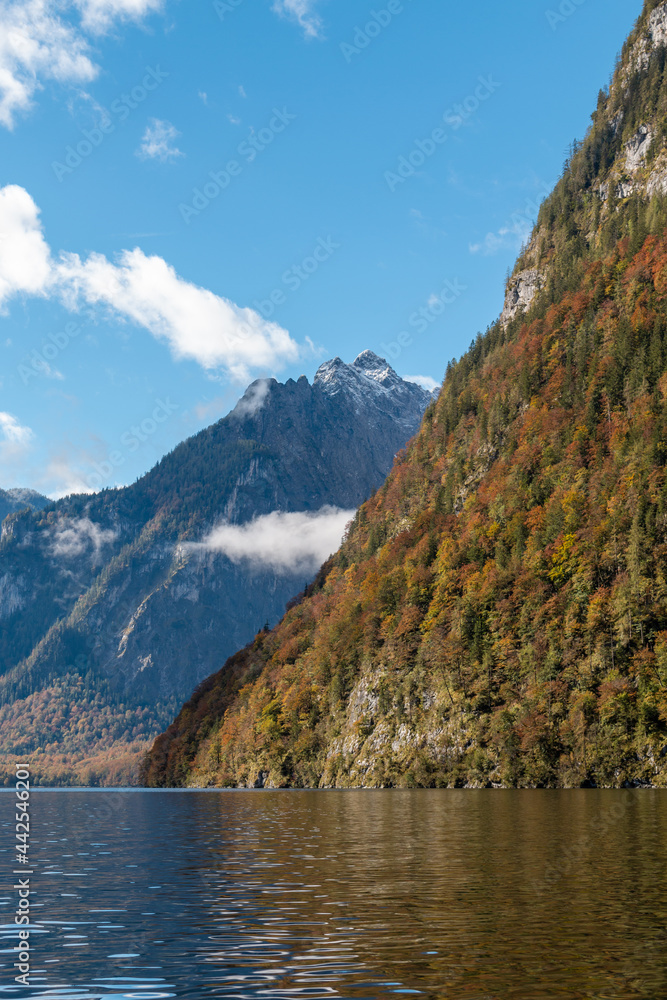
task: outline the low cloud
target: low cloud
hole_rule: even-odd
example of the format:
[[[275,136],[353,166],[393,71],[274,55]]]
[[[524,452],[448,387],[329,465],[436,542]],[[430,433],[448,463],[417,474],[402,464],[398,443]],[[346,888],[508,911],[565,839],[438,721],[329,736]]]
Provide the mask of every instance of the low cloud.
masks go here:
[[[68,559],[80,557],[85,554],[89,554],[96,560],[104,546],[113,543],[117,537],[117,532],[110,529],[103,529],[100,525],[93,522],[88,518],[71,519],[63,518],[53,527],[50,548],[51,553],[54,557]]]
[[[280,575],[297,574],[313,575],[332,553],[339,548],[349,522],[354,517],[355,511],[323,506],[318,512],[287,513],[276,512],[256,518],[251,522],[240,526],[228,524],[219,525],[200,543],[187,546],[189,551],[222,553],[235,564],[246,564],[255,569],[270,570]]]
[[[401,376],[405,381],[413,383],[418,385],[425,389],[426,391],[431,392],[441,385],[436,380],[429,376],[417,375],[412,376],[408,375]]]
[[[101,254],[93,253],[83,260],[78,254],[63,252],[55,259],[43,236],[38,207],[23,188],[13,185],[0,189],[0,303],[1,310],[12,297],[22,293],[56,298],[74,313],[85,307],[96,307],[116,319],[121,318],[147,330],[153,337],[166,342],[175,358],[193,360],[208,370],[224,369],[238,382],[249,382],[252,370],[278,370],[287,363],[298,360],[301,350],[285,329],[265,319],[252,309],[238,306],[231,301],[181,278],[165,260],[157,256],[147,256],[138,248],[122,251],[113,262]]]
[[[74,448],[67,443],[61,443],[58,451],[51,456],[38,483],[36,488],[53,499],[59,499],[70,495],[91,494],[96,491],[86,482],[86,475],[90,475],[89,470],[96,457],[90,453]]]
[[[510,226],[503,227],[495,233],[489,232],[481,243],[471,244],[469,248],[472,254],[481,254],[485,256],[492,256],[503,250],[516,250],[522,247],[529,239],[535,222],[527,220],[517,222]]]
[[[551,186],[542,181],[535,196],[528,199],[522,209],[514,212],[509,220],[496,232],[488,232],[482,242],[469,245],[469,249],[472,254],[481,254],[485,256],[492,256],[502,251],[510,250],[515,251],[523,247],[529,240],[538,217],[542,201],[550,194]]]
[[[315,12],[317,0],[275,0],[272,8],[274,12],[294,20],[302,27],[307,38],[315,38],[320,36],[322,25],[321,18]]]
[[[270,387],[270,379],[259,379],[252,383],[246,391],[244,395],[239,401],[232,412],[232,415],[240,418],[244,418],[254,416],[263,406],[267,398]]]
[[[185,155],[174,143],[181,134],[169,121],[152,118],[149,123],[143,135],[141,144],[136,154],[141,160],[154,159],[165,162],[181,157]]]

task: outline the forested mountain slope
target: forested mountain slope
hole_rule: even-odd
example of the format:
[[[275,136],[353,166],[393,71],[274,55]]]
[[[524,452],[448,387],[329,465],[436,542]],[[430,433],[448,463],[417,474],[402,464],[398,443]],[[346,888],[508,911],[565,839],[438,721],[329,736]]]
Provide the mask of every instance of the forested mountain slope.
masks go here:
[[[426,391],[399,378],[385,361],[366,351],[350,366],[338,359],[322,364],[311,386],[305,377],[282,384],[272,380],[255,382],[229,416],[180,445],[143,478],[128,488],[65,498],[43,511],[12,512],[3,522],[0,544],[0,760],[18,755],[31,760],[35,779],[55,782],[128,782],[136,755],[163,728],[200,681],[267,622],[278,622],[287,603],[316,572],[297,560],[278,565],[259,556],[252,563],[205,541],[221,522],[236,528],[277,512],[317,516],[330,507],[353,511],[385,479],[396,453],[417,430],[430,397]],[[337,548],[340,533],[322,557]]]
[[[275,629],[262,633],[202,686],[155,745],[146,762],[144,778],[151,785],[333,786],[667,784],[667,47],[667,3],[650,0],[624,48],[609,91],[602,90],[589,132],[573,151],[510,280],[504,314],[448,371],[440,396],[427,410],[420,433],[397,461],[387,482],[360,510],[340,551]]]
[[[0,489],[0,522],[9,514],[27,508],[29,509],[40,510],[50,505],[52,501],[48,498],[30,489],[20,489],[14,488],[7,491]]]

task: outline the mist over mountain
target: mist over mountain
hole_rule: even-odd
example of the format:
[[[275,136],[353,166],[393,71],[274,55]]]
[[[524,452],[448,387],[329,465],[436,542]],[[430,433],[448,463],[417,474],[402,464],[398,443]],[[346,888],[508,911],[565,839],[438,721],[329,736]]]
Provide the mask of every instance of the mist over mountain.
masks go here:
[[[415,384],[401,380],[384,360],[366,351],[349,366],[337,358],[321,366],[311,386],[305,377],[283,384],[271,379],[254,382],[229,416],[180,445],[141,480],[127,488],[61,499],[46,510],[16,510],[3,520],[0,547],[0,754],[32,756],[35,775],[57,781],[126,780],[142,743],[167,724],[198,683],[265,625],[277,622],[289,601],[312,579],[322,562],[335,550],[359,503],[383,483],[395,456],[418,429],[431,394]]]
[[[7,515],[13,512],[25,509],[41,510],[48,506],[52,501],[48,498],[31,489],[14,488],[7,491],[0,489],[0,521],[4,520]]]
[[[610,88],[601,89],[588,134],[573,145],[560,182],[541,207],[537,223],[508,283],[504,313],[458,362],[450,363],[441,392],[427,411],[420,431],[376,495],[362,505],[341,548],[275,629],[260,634],[202,685],[154,747],[143,771],[148,785],[273,787],[550,786],[667,785],[667,106],[667,3],[649,0],[619,59]]]

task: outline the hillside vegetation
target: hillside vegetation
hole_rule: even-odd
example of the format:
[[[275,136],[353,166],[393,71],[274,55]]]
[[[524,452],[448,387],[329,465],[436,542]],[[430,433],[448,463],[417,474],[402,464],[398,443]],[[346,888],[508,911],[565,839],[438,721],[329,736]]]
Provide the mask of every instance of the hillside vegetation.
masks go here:
[[[559,184],[543,205],[534,233],[508,285],[508,301],[528,278],[538,290],[525,312],[507,313],[448,368],[440,398],[428,408],[420,433],[399,458],[385,485],[361,508],[342,548],[276,628],[262,633],[202,686],[148,755],[143,776],[149,785],[334,786],[584,785],[667,784],[667,86],[667,8],[652,0],[626,45],[609,91],[601,91],[590,131],[573,149]]]
[[[289,601],[315,573],[311,566],[256,565],[201,543],[219,524],[244,525],[272,512],[308,512],[314,516],[333,507],[353,511],[388,474],[395,454],[418,428],[431,395],[417,385],[403,381],[383,359],[365,351],[349,366],[337,358],[321,365],[312,384],[304,377],[282,384],[272,379],[254,383],[229,415],[181,444],[132,486],[58,500],[45,510],[27,510],[22,490],[20,508],[3,519],[0,535],[0,780],[10,781],[16,755],[30,762],[34,782],[53,784],[110,784],[136,782],[137,766],[146,750],[201,680],[266,622],[277,623]]]

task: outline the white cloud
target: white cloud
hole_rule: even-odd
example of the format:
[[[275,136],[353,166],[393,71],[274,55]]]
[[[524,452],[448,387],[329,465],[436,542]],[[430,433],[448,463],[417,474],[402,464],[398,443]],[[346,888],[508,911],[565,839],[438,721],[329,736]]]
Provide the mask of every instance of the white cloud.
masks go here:
[[[108,128],[112,121],[108,110],[98,102],[96,98],[85,89],[78,89],[67,98],[66,106],[69,113],[79,127]]]
[[[299,349],[286,330],[264,319],[252,309],[239,307],[230,301],[184,280],[159,256],[148,257],[139,249],[121,252],[117,263],[111,263],[104,255],[92,254],[84,262],[75,254],[63,255],[58,266],[58,276],[66,304],[73,310],[82,304],[100,305],[146,329],[157,339],[166,340],[175,358],[194,360],[208,370],[224,366],[238,381],[248,381],[251,368],[272,367],[298,359]]]
[[[19,293],[38,295],[44,294],[51,280],[50,250],[43,236],[38,209],[29,194],[16,184],[0,189],[0,313],[9,298]]]
[[[311,38],[319,37],[322,25],[321,19],[314,11],[317,0],[274,0],[273,11],[298,22],[304,30],[305,36]]]
[[[527,242],[530,237],[534,223],[530,220],[526,219],[515,222],[510,226],[503,227],[495,233],[489,232],[481,243],[471,244],[468,248],[473,255],[481,252],[484,256],[491,256],[503,250],[518,250]]]
[[[0,0],[0,123],[12,130],[18,114],[27,112],[32,106],[35,92],[42,88],[41,80],[54,80],[62,84],[82,83],[94,79],[98,71],[89,56],[88,42],[76,27],[61,20],[55,0]]]
[[[0,124],[12,130],[18,117],[33,107],[35,94],[42,89],[45,81],[54,81],[62,85],[78,85],[92,81],[98,74],[99,68],[93,60],[87,33],[98,34],[112,28],[114,21],[136,20],[162,8],[162,0],[46,0],[0,0]],[[81,25],[65,19],[67,13],[81,13]]]
[[[234,115],[230,113],[227,117],[230,123],[234,125],[239,125],[242,123],[240,118],[234,116]]]
[[[73,312],[85,306],[97,307],[142,327],[157,339],[166,341],[176,359],[192,359],[208,370],[224,369],[240,382],[248,382],[252,370],[275,370],[299,358],[300,348],[285,329],[264,319],[252,309],[240,307],[229,300],[182,279],[166,261],[157,256],[148,257],[139,249],[122,251],[115,263],[95,252],[83,261],[77,254],[63,253],[55,260],[42,234],[37,206],[23,188],[12,186],[0,190],[0,257],[0,307],[16,294],[48,295],[61,300]]]
[[[139,21],[152,13],[160,12],[163,8],[164,0],[76,0],[76,5],[81,12],[83,27],[93,32],[98,33],[107,31],[112,25],[114,21]]]
[[[247,94],[243,85],[240,85],[238,89],[239,94],[243,99],[247,98]]]
[[[69,456],[62,453],[51,458],[47,464],[38,486],[39,490],[55,500],[74,494],[91,494],[96,491],[86,482],[86,472]]]
[[[275,512],[257,518],[251,522],[240,526],[228,524],[219,525],[200,543],[186,546],[188,550],[214,552],[224,554],[235,564],[246,563],[256,569],[267,569],[279,574],[298,573],[313,574],[340,545],[347,526],[355,512],[325,506],[317,512],[289,513]]]
[[[534,197],[527,200],[522,210],[514,212],[509,220],[496,232],[488,232],[483,241],[469,246],[470,252],[474,254],[481,253],[486,256],[494,255],[502,250],[518,250],[528,242],[539,214],[540,206],[544,198],[548,196],[552,187],[542,181]]]
[[[64,377],[63,373],[53,367],[47,362],[43,360],[43,358],[34,359],[34,365],[44,377],[55,380],[63,381]]]
[[[198,91],[198,96],[202,101],[204,105],[208,106],[208,95],[206,92],[202,91]]]
[[[407,375],[401,376],[405,381],[413,383],[418,385],[425,389],[426,391],[431,392],[441,385],[436,380],[429,376],[417,375],[413,376]]]
[[[164,162],[186,155],[173,143],[181,134],[169,121],[152,118],[146,129],[140,146],[136,153],[141,159],[157,159]]]
[[[117,538],[117,532],[110,529],[105,529],[88,518],[71,519],[64,517],[54,527],[50,546],[51,554],[56,557],[69,558],[76,558],[89,551],[96,558],[104,546],[112,543]]]
[[[24,466],[26,455],[32,446],[35,435],[29,427],[22,425],[16,417],[7,412],[0,412],[0,461],[5,481],[2,485],[6,488],[10,481],[16,479],[15,473],[19,473]]]
[[[29,446],[34,436],[32,430],[28,427],[23,425],[12,415],[6,412],[0,412],[0,432],[4,440],[0,444],[0,448],[23,450]]]

